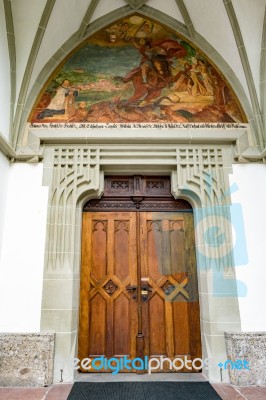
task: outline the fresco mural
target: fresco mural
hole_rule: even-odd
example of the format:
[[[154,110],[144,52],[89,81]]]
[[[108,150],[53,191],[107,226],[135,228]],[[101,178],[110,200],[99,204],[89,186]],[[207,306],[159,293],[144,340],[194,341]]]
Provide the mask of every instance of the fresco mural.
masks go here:
[[[135,15],[124,19],[111,26],[96,33],[71,55],[49,81],[30,116],[29,122],[36,123],[66,122],[81,123],[181,123],[207,122],[236,123],[246,122],[246,118],[228,84],[214,66],[197,50],[189,43],[161,24],[140,15]]]

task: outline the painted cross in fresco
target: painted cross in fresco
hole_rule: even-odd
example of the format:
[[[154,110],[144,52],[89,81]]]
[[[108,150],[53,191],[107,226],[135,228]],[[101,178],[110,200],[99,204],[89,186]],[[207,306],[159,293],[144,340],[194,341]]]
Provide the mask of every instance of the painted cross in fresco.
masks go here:
[[[44,89],[28,120],[35,123],[65,122],[85,123],[179,123],[208,122],[237,123],[246,122],[246,118],[233,91],[220,73],[199,50],[195,49],[192,44],[161,24],[143,16],[134,15],[119,21],[111,27],[101,30],[86,40],[87,41],[66,59],[59,71],[53,75]]]

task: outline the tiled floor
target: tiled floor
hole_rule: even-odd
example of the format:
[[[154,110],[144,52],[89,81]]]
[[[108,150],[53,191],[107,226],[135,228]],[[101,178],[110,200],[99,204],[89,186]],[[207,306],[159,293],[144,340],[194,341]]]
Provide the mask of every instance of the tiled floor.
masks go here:
[[[212,385],[217,392],[223,400],[266,400],[266,387],[240,387],[236,388],[231,386],[227,384],[214,384]]]
[[[66,400],[73,384],[65,384],[63,383],[54,385],[48,388],[6,388],[0,387],[0,400]],[[213,384],[214,388],[223,400],[266,400],[266,387],[255,387],[235,388],[227,384]],[[103,381],[104,378],[95,376],[93,380],[99,382]],[[115,379],[109,377],[109,381],[115,381]],[[87,381],[87,379],[78,379],[82,381]],[[159,376],[157,380],[163,380]],[[145,381],[149,380],[146,376]],[[168,380],[174,380],[172,376],[172,378]],[[137,381],[141,379],[134,379]]]
[[[6,388],[0,387],[0,400],[66,400],[70,391],[72,387],[72,384],[60,384],[47,388]]]

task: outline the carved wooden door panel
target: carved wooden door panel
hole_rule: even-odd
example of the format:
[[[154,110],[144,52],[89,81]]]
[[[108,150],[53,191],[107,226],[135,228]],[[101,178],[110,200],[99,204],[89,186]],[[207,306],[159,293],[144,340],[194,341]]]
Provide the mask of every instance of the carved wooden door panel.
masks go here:
[[[172,359],[185,357],[189,360],[201,357],[201,345],[198,296],[193,223],[193,215],[189,213],[163,212],[141,212],[140,217],[140,242],[142,293],[142,309],[144,344],[144,354],[153,357],[163,356]],[[166,369],[169,370],[169,364],[165,363]]]
[[[83,219],[82,259],[79,343],[79,359],[105,356],[106,358],[127,356],[131,358],[147,356],[154,357],[183,358],[192,359],[201,357],[200,325],[193,224],[193,214],[188,212],[162,212],[135,211],[131,212],[84,212]]]
[[[79,359],[89,358],[91,359],[103,356],[107,358],[127,356],[132,359],[136,357],[137,307],[137,302],[132,299],[137,282],[136,249],[136,213],[132,212],[99,212],[91,213],[83,213],[82,267],[80,304]]]

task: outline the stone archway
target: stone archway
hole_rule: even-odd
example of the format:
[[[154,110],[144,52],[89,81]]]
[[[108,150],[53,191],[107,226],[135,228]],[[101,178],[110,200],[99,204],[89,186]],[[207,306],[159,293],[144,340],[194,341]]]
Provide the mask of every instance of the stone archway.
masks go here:
[[[60,380],[60,370],[63,369],[64,381],[73,381],[74,375],[72,360],[76,357],[79,301],[79,284],[81,229],[81,215],[83,206],[86,200],[100,197],[103,191],[103,179],[105,171],[124,171],[134,173],[146,173],[151,169],[159,173],[171,175],[173,197],[187,199],[194,206],[198,277],[201,314],[201,328],[203,351],[203,358],[213,359],[212,366],[203,372],[212,381],[219,380],[219,372],[218,363],[226,359],[224,333],[225,329],[240,330],[240,323],[237,293],[221,293],[221,281],[230,279],[233,286],[236,286],[234,267],[232,255],[232,242],[230,224],[224,224],[225,219],[230,221],[230,198],[225,196],[225,192],[228,188],[228,176],[231,166],[230,159],[231,149],[226,146],[210,145],[206,146],[198,145],[168,145],[171,150],[166,157],[164,146],[154,144],[154,153],[147,166],[145,158],[146,147],[138,145],[138,153],[129,143],[126,150],[131,152],[131,164],[125,164],[123,155],[116,155],[120,145],[110,146],[103,151],[112,154],[112,166],[107,166],[101,154],[102,145],[53,145],[46,148],[44,158],[44,185],[50,186],[47,232],[46,255],[45,259],[41,327],[42,331],[56,331],[56,337],[54,371],[54,381]],[[211,222],[215,226],[222,226],[226,233],[226,241],[213,250],[206,238],[206,230]],[[175,151],[176,159],[173,163],[172,151]],[[164,165],[160,161],[160,156],[164,156]],[[222,211],[217,213],[217,208]]]

